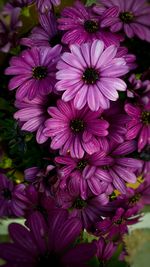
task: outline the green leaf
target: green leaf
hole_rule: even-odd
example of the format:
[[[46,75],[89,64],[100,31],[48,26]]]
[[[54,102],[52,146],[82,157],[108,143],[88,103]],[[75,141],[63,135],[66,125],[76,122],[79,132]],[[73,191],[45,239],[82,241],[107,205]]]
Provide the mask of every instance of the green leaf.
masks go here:
[[[91,5],[96,3],[98,1],[94,0],[87,0],[86,2],[86,6],[91,6]]]
[[[98,258],[97,257],[93,257],[89,262],[88,265],[91,267],[99,267],[100,264]]]

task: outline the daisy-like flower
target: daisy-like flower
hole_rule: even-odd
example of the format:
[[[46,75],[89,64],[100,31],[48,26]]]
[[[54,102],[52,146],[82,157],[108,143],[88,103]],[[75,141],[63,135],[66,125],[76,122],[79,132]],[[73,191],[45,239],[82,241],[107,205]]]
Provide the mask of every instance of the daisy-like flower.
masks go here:
[[[57,171],[55,166],[53,165],[48,165],[45,169],[41,169],[37,167],[33,167],[29,168],[24,171],[25,179],[25,180],[33,185],[37,188],[39,192],[43,193],[47,196],[48,196],[52,195],[52,191],[51,186],[52,186],[56,183],[57,179]]]
[[[53,8],[53,6],[58,6],[61,2],[61,0],[34,0],[37,6],[38,10],[42,13],[43,13],[47,12]]]
[[[10,62],[10,66],[5,70],[5,74],[10,75],[16,75],[9,81],[9,89],[12,90],[17,89],[16,97],[21,100],[26,97],[31,100],[40,95],[47,95],[54,90],[54,86],[56,82],[55,74],[56,72],[56,64],[60,56],[61,46],[58,45],[52,48],[48,47],[34,47],[29,50],[23,51],[20,55],[16,57],[12,57]]]
[[[129,207],[133,207],[133,206],[137,207],[140,212],[144,207],[144,205],[149,205],[150,203],[150,181],[146,180],[141,184],[140,184],[138,188],[137,189],[129,188],[128,187],[126,195],[119,195],[118,200],[122,200],[125,204],[125,205]]]
[[[103,216],[105,211],[105,207],[106,207],[109,200],[107,194],[103,193],[97,196],[90,195],[87,199],[82,199],[78,190],[79,188],[74,178],[74,184],[72,185],[72,189],[62,190],[59,188],[56,195],[56,200],[58,204],[61,208],[68,209],[69,209],[71,217],[79,218],[80,221],[83,229],[90,229],[96,222],[100,220],[100,216]],[[109,211],[112,209],[108,209]]]
[[[19,29],[22,25],[22,23],[19,19],[20,13],[20,8],[13,8],[9,14],[9,21],[6,20],[5,16],[0,16],[0,51],[6,53],[8,53],[13,46],[14,48],[17,44],[17,40],[18,41],[16,37]]]
[[[130,70],[132,70],[136,68],[137,66],[136,61],[135,63],[136,59],[136,56],[134,54],[130,54],[128,53],[128,49],[125,47],[119,47],[117,52],[116,57],[123,57],[125,59],[126,63]]]
[[[141,161],[128,156],[128,153],[129,154],[136,150],[136,143],[133,141],[124,141],[126,142],[120,144],[116,143],[110,141],[108,145],[105,152],[109,159],[109,163],[106,163],[105,159],[104,157],[104,161],[100,158],[100,153],[95,152],[92,156],[93,163],[94,161],[97,166],[97,170],[95,174],[97,178],[108,181],[112,180],[112,184],[115,190],[116,188],[120,193],[125,194],[127,189],[126,182],[131,183],[135,183],[137,179],[135,172],[140,168],[142,167],[142,163]]]
[[[112,179],[108,176],[97,176],[97,172],[99,168],[100,165],[109,164],[112,162],[111,158],[107,156],[105,152],[100,152],[99,155],[99,161],[96,161],[96,159],[95,154],[91,155],[87,155],[87,153],[82,159],[72,158],[69,156],[60,156],[55,158],[55,161],[60,164],[65,166],[61,168],[59,168],[60,180],[61,180],[60,185],[61,188],[65,188],[68,184],[69,187],[72,187],[72,182],[73,184],[75,179],[77,185],[78,183],[80,195],[83,199],[87,198],[90,192],[94,195],[98,195],[105,192],[105,193],[110,194],[112,193],[113,189],[111,186]]]
[[[118,34],[112,33],[111,31],[103,29],[100,26],[100,16],[98,16],[93,13],[92,14],[92,9],[88,7],[85,7],[81,2],[77,1],[74,5],[73,7],[68,7],[63,10],[61,15],[62,15],[58,20],[59,26],[57,27],[61,30],[66,31],[63,36],[61,41],[67,44],[79,44],[79,45],[86,42],[90,42],[96,39],[102,40],[104,43],[106,47],[111,45],[114,44],[117,46],[119,46],[121,40],[123,40],[122,36]]]
[[[67,211],[63,210],[55,210],[50,213],[49,223],[46,222],[41,214],[37,212],[33,213],[30,217],[27,222],[28,228],[16,223],[9,224],[9,233],[11,238],[13,242],[9,243],[0,243],[0,257],[7,261],[7,266],[9,267],[15,266],[18,267],[22,266],[23,267],[27,266],[30,267],[54,266],[63,267],[73,267],[80,266],[78,267],[88,266],[88,261],[93,257],[96,252],[96,246],[94,242],[89,244],[80,244],[75,246],[73,243],[79,235],[81,230],[81,226],[80,221],[76,218],[69,218]],[[1,266],[6,266],[5,264]]]
[[[125,135],[127,131],[126,127],[126,123],[129,121],[129,117],[125,112],[121,104],[118,99],[118,101],[116,103],[112,102],[109,109],[105,110],[104,111],[101,116],[101,118],[106,120],[107,122],[108,120],[109,126],[108,130],[109,134],[105,137],[103,137],[100,141],[100,148],[105,151],[109,148],[109,142],[113,140],[113,141],[117,143],[121,143],[124,142],[125,138]]]
[[[147,102],[150,96],[150,80],[143,80],[139,78],[137,78],[135,74],[132,74],[129,78],[129,82],[127,90],[127,95],[129,98],[133,98],[135,97],[139,99],[137,100],[141,100],[141,97],[143,100],[147,99]]]
[[[4,12],[8,12],[8,13],[13,10],[13,9],[17,7],[22,8],[30,5],[35,1],[33,0],[9,0],[9,3],[6,3],[5,7],[4,5]]]
[[[11,216],[19,217],[24,216],[24,213],[28,200],[25,194],[25,186],[22,184],[16,185],[9,179],[4,174],[0,173],[0,217],[13,217]]]
[[[57,98],[58,97],[53,94],[46,96],[40,96],[36,97],[32,100],[30,100],[26,97],[22,99],[16,99],[15,104],[15,106],[19,109],[16,113],[15,111],[14,117],[19,123],[21,127],[21,130],[31,132],[36,132],[36,139],[37,143],[41,144],[47,141],[48,137],[46,137],[43,133],[44,128],[45,130],[45,122],[49,117],[49,115],[47,111],[48,107],[52,104],[54,105],[55,102]]]
[[[61,43],[61,37],[60,33],[57,28],[57,24],[56,19],[53,13],[51,11],[43,14],[39,14],[39,20],[40,26],[34,27],[31,33],[32,34],[28,36],[30,37],[23,38],[20,40],[21,44],[31,47],[36,46],[50,46],[52,47],[56,45]]]
[[[132,1],[124,0],[100,0],[100,1],[104,6],[108,7],[108,9],[105,14],[105,16],[101,23],[101,27],[106,27],[110,26],[110,31],[115,32],[119,31],[123,29],[123,30],[127,36],[127,37],[132,38],[136,35],[137,36],[141,39],[150,42],[150,19],[149,21],[150,13],[150,7],[146,1],[144,0],[130,0]],[[111,10],[117,9],[115,13],[114,11],[112,16],[111,14]],[[99,14],[98,10],[99,8],[96,7],[95,9]]]
[[[44,192],[37,191],[39,190],[35,186],[31,184],[26,187],[26,196],[28,200],[28,205],[26,206],[25,213],[25,218],[30,218],[28,217],[36,211],[40,212],[47,220],[48,216],[48,215],[51,210],[55,208],[57,208],[55,203],[55,199],[49,194],[49,195]]]
[[[127,124],[127,129],[126,138],[129,140],[135,139],[137,136],[138,142],[138,152],[142,152],[141,151],[146,145],[150,145],[150,100],[149,103],[145,105],[140,105],[126,104],[125,106],[125,110],[130,117],[130,121]]]
[[[120,208],[117,209],[115,215],[111,217],[106,218],[98,223],[96,223],[97,233],[99,230],[101,236],[102,234],[110,238],[117,236],[118,237],[122,237],[123,234],[128,233],[128,225],[131,225],[137,223],[139,220],[140,216],[137,215],[137,211],[139,211],[135,208],[130,208],[126,210],[120,207]]]
[[[85,152],[91,154],[99,150],[99,144],[98,139],[102,136],[106,136],[108,133],[107,129],[109,125],[105,120],[98,119],[102,111],[100,110],[96,112],[92,112],[87,106],[80,110],[75,109],[72,101],[68,102],[67,103],[61,100],[57,100],[57,107],[51,107],[47,109],[52,118],[48,119],[45,124],[45,128],[43,133],[44,133],[46,137],[52,137],[51,146],[52,149],[61,149],[60,153],[64,154],[70,153],[72,157],[81,158],[83,157]]]
[[[64,53],[61,58],[57,65],[57,67],[59,70],[56,75],[57,79],[59,80],[56,85],[56,89],[59,91],[65,91],[62,96],[63,101],[68,101],[74,98],[74,104],[77,109],[81,109],[85,106],[86,102],[92,111],[97,111],[101,107],[105,109],[109,108],[110,104],[110,100],[115,102],[119,96],[117,90],[122,91],[126,91],[126,84],[122,79],[118,78],[128,72],[128,67],[124,59],[116,57],[117,49],[114,45],[110,46],[104,50],[104,42],[96,40],[92,43],[87,43],[83,44],[79,47],[78,45],[70,45],[71,53]]]

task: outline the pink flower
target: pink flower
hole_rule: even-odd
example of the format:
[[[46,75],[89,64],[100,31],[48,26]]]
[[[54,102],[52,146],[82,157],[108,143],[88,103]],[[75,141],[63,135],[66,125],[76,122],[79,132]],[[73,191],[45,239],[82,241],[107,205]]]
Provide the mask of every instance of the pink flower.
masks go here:
[[[65,209],[69,209],[71,218],[72,217],[74,217],[79,219],[82,225],[82,228],[89,229],[98,221],[105,211],[105,206],[107,211],[108,196],[104,193],[101,194],[97,196],[92,195],[85,199],[82,199],[78,191],[78,187],[74,181],[74,187],[72,187],[72,190],[58,190],[56,197],[58,204],[61,207]]]
[[[105,109],[109,108],[110,104],[110,100],[115,102],[119,97],[117,90],[122,91],[126,91],[126,85],[124,81],[118,77],[122,76],[128,72],[128,68],[124,59],[116,57],[117,49],[114,45],[110,46],[104,50],[104,43],[98,40],[94,40],[92,44],[88,43],[82,44],[81,46],[75,45],[70,45],[71,52],[63,54],[60,61],[58,62],[57,67],[59,70],[56,75],[57,79],[60,80],[56,85],[56,89],[59,91],[65,91],[62,96],[63,101],[68,101],[74,98],[74,104],[77,109],[81,109],[85,106],[86,102],[92,111],[97,111],[101,107]]]
[[[129,140],[135,139],[137,136],[138,142],[138,152],[140,152],[145,146],[150,144],[150,100],[149,103],[145,105],[144,104],[140,106],[131,104],[126,104],[125,106],[125,110],[130,117],[130,121],[127,124],[127,129],[126,138]]]
[[[102,136],[106,136],[108,133],[107,129],[109,125],[105,120],[98,119],[101,114],[101,110],[94,112],[91,111],[87,106],[80,110],[75,109],[72,101],[66,103],[62,100],[58,100],[57,107],[51,107],[47,109],[52,118],[48,119],[45,124],[45,128],[43,133],[44,133],[46,137],[52,137],[51,148],[54,149],[61,149],[60,152],[65,155],[65,154],[70,153],[72,157],[81,158],[83,157],[85,152],[91,154],[99,150],[99,144],[98,139]]]
[[[101,153],[96,153],[98,161],[96,158],[95,154],[91,155],[87,155],[87,153],[82,159],[72,158],[69,156],[59,156],[55,158],[55,160],[59,165],[60,163],[59,175],[60,173],[60,187],[62,188],[66,188],[66,187],[70,188],[74,187],[74,182],[79,188],[79,193],[81,197],[81,198],[85,199],[87,198],[89,194],[98,195],[102,193],[111,194],[113,190],[113,188],[111,185],[112,180],[111,177],[107,176],[101,176],[97,175],[97,172],[99,172],[99,167],[102,165],[106,164],[106,165],[111,163],[112,161],[110,157],[106,156],[106,152],[99,152]]]
[[[27,37],[21,39],[21,44],[25,45],[29,47],[37,46],[44,46],[53,47],[56,45],[61,43],[61,37],[60,33],[57,28],[57,24],[56,19],[53,13],[51,11],[43,14],[39,14],[39,21],[40,25],[36,27],[34,27],[30,35]]]
[[[45,130],[45,122],[48,118],[49,116],[47,110],[50,105],[55,103],[55,102],[57,98],[58,97],[53,94],[46,96],[39,96],[31,100],[25,97],[24,99],[16,99],[15,104],[15,106],[20,109],[18,111],[14,113],[14,118],[18,121],[20,125],[22,130],[30,132],[36,132],[36,139],[37,143],[41,144],[47,141],[48,137],[46,137],[43,133],[44,128]]]
[[[89,244],[75,244],[75,240],[77,239],[80,234],[81,230],[81,225],[80,221],[76,218],[70,218],[68,212],[64,210],[52,210],[49,217],[48,223],[44,218],[39,212],[35,212],[28,218],[27,223],[28,228],[17,223],[13,223],[9,225],[9,233],[11,238],[13,242],[0,244],[0,257],[7,261],[7,266],[10,267],[14,266],[18,267],[22,266],[35,267],[48,266],[69,267],[79,267],[88,266],[87,262],[93,257],[96,252],[96,246],[94,242]]]
[[[122,36],[118,34],[113,33],[107,30],[101,28],[100,24],[101,20],[101,17],[96,15],[92,12],[92,9],[84,6],[80,1],[76,1],[73,7],[67,7],[63,10],[61,15],[62,15],[58,20],[59,24],[58,28],[61,30],[65,31],[61,41],[67,44],[82,44],[82,43],[94,41],[96,39],[102,40],[104,43],[106,47],[107,47],[113,44],[117,46],[119,46],[120,41],[123,40]]]
[[[103,19],[101,23],[101,27],[106,27],[110,26],[110,31],[115,32],[119,31],[123,29],[123,30],[127,36],[127,37],[132,38],[136,35],[137,36],[141,39],[150,42],[150,19],[149,21],[150,13],[150,8],[148,4],[145,0],[116,0],[100,0],[99,2],[101,3],[108,8],[105,12],[105,17],[103,14]],[[97,7],[95,9],[99,14],[99,8]],[[101,9],[100,12],[101,14]]]
[[[140,217],[137,213],[137,209],[133,208],[130,208],[126,210],[121,207],[117,209],[114,216],[105,218],[104,220],[96,224],[97,231],[99,230],[101,236],[102,234],[110,238],[115,237],[122,237],[123,234],[128,233],[128,225],[131,225],[137,223]],[[136,214],[137,216],[135,217]]]
[[[0,173],[0,217],[11,217],[15,216],[16,217],[20,217],[24,216],[28,201],[27,197],[25,193],[25,185],[23,184],[15,185],[7,176],[2,173]]]
[[[30,101],[36,97],[40,96],[47,95],[54,90],[54,86],[56,81],[55,75],[56,69],[56,64],[59,58],[61,50],[61,46],[58,45],[52,48],[48,47],[34,47],[29,50],[24,51],[18,56],[11,58],[10,65],[5,71],[5,74],[10,75],[16,75],[9,81],[9,90],[13,90],[17,88],[17,95],[16,93],[17,98],[22,100],[26,96]]]

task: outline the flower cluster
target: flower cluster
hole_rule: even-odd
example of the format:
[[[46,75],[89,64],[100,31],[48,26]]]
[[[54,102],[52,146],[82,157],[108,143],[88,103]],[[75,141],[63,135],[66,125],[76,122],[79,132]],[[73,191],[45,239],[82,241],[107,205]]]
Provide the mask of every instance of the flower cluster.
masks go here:
[[[6,60],[4,67],[4,76],[8,81],[5,86],[7,97],[13,99],[12,117],[23,134],[32,134],[25,139],[35,138],[35,143],[25,150],[32,150],[35,145],[39,150],[26,160],[24,164],[19,166],[19,171],[24,172],[22,180],[18,182],[14,179],[18,163],[11,154],[13,164],[10,169],[6,167],[0,169],[0,217],[4,219],[8,217],[24,217],[26,226],[14,223],[9,225],[9,232],[12,243],[0,243],[0,257],[7,262],[3,266],[14,267],[26,266],[33,267],[49,266],[68,267],[87,267],[95,256],[99,266],[103,266],[112,258],[119,244],[123,244],[123,235],[128,233],[128,226],[138,222],[144,205],[150,204],[150,166],[149,161],[150,139],[150,83],[149,68],[141,70],[136,62],[137,55],[133,48],[137,40],[146,43],[150,42],[150,5],[144,0],[100,0],[89,6],[80,1],[76,1],[68,6],[62,5],[60,0],[34,0],[18,1],[11,0],[2,9],[0,19],[0,50]],[[37,21],[30,26],[28,31],[23,30],[29,17],[34,10]],[[3,144],[2,148],[7,154],[8,151]],[[4,154],[0,153],[0,160]],[[12,145],[12,141],[7,144]]]

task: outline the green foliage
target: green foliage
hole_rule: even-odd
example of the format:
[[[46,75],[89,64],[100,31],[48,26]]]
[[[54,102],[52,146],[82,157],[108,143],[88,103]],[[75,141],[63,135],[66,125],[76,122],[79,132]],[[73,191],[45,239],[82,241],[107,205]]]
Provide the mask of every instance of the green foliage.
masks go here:
[[[147,263],[150,262],[150,229],[137,229],[133,231],[132,232],[130,235],[125,236],[125,238],[124,239],[128,255],[127,257],[126,255],[126,260],[130,265],[132,267],[142,267],[140,266],[146,267],[150,264]]]
[[[86,3],[87,6],[91,6],[93,4],[97,2],[96,0],[87,0]]]

